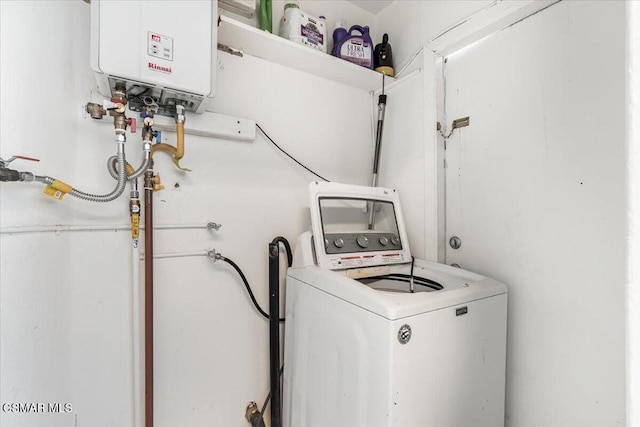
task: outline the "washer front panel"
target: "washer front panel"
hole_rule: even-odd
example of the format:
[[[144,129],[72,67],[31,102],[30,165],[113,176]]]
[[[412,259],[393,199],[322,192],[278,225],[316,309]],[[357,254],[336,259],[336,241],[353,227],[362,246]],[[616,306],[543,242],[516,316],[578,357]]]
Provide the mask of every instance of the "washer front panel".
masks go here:
[[[310,207],[315,249],[319,267],[335,270],[395,264],[412,262],[399,197],[396,191],[392,189],[357,186],[334,183],[321,183],[315,182],[310,184]]]

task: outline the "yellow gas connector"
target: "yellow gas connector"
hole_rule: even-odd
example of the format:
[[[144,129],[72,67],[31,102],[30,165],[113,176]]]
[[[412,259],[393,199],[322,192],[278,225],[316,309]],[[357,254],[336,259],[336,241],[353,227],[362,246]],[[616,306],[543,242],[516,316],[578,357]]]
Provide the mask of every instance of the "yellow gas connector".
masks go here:
[[[139,214],[132,214],[131,217],[131,224],[132,238],[135,239],[139,238],[139,223],[140,219],[139,218]]]
[[[59,180],[55,180],[53,183],[44,188],[43,193],[57,200],[61,200],[64,196],[72,191],[73,187]]]

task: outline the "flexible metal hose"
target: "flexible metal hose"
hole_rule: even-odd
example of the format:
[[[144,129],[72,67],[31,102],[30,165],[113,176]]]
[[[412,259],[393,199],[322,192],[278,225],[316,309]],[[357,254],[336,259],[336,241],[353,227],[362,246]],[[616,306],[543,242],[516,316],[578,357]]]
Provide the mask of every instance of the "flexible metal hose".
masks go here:
[[[50,185],[54,182],[54,178],[47,176],[41,176],[35,175],[34,177],[34,181],[42,183],[46,185]]]
[[[127,177],[129,181],[133,180],[141,176],[149,167],[151,160],[149,156],[145,156],[144,160],[140,167]],[[118,179],[119,172],[117,166],[116,167],[117,161],[117,156],[111,156],[107,161],[107,168],[110,174],[114,179]]]
[[[104,195],[97,195],[83,192],[75,188],[73,188],[69,194],[77,198],[93,202],[109,202],[114,200],[120,196],[125,190],[127,182],[126,165],[126,161],[124,149],[124,143],[118,143],[117,162],[117,168],[118,172],[117,179],[117,184],[113,191]]]

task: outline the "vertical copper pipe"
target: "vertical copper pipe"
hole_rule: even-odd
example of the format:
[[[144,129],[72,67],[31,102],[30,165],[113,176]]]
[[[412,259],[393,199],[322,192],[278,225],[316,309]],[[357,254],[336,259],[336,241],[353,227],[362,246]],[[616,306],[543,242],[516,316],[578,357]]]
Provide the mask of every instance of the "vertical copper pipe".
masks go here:
[[[145,287],[145,400],[145,427],[153,427],[154,415],[154,397],[153,393],[154,389],[153,338],[153,201],[154,175],[152,170],[148,170],[145,174],[144,186],[145,194]]]

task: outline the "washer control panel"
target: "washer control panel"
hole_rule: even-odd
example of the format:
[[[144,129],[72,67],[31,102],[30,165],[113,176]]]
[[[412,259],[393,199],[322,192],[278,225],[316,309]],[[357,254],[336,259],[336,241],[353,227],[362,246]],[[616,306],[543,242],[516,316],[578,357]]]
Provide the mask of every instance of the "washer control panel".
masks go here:
[[[379,251],[398,250],[402,249],[402,245],[400,239],[396,234],[379,232],[363,232],[359,233],[341,233],[325,234],[325,249],[327,254],[336,254],[366,252]]]

